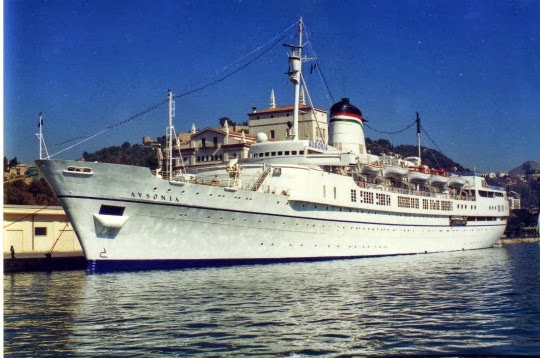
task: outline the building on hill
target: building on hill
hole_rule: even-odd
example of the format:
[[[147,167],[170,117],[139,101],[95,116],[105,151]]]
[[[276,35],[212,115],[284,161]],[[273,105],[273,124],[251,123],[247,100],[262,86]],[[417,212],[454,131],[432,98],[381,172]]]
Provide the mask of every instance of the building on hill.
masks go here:
[[[248,156],[249,147],[255,142],[257,133],[264,132],[270,140],[285,140],[291,137],[291,131],[293,119],[293,106],[276,107],[274,93],[272,92],[269,108],[259,111],[255,108],[248,115],[248,126],[242,125],[231,125],[225,120],[223,127],[208,127],[198,131],[193,124],[189,134],[183,133],[179,135],[181,157],[178,153],[178,144],[173,145],[173,170],[179,170],[184,165],[190,167],[202,166],[214,164],[226,163],[235,158],[242,159]],[[307,106],[303,100],[300,105],[299,126],[299,139],[313,138],[321,142],[328,143],[328,134],[327,111]],[[169,148],[163,148],[163,157],[168,158]]]
[[[276,106],[274,94],[272,89],[269,108],[261,110],[257,110],[254,106],[252,112],[248,113],[249,133],[255,135],[263,131],[269,139],[284,140],[291,137],[291,131],[293,120],[293,106]],[[299,108],[298,131],[298,139],[311,139],[328,144],[328,134],[327,111],[326,111],[306,105],[302,95]]]
[[[179,170],[182,166],[182,160],[185,166],[193,167],[213,164],[226,163],[235,158],[247,158],[250,145],[255,143],[255,136],[241,132],[230,130],[226,121],[223,128],[214,128],[208,127],[198,131],[193,126],[190,134],[190,138],[181,143],[180,148],[181,158],[178,154],[178,146],[173,147],[173,164],[174,170]],[[168,148],[164,148],[164,157],[168,158]]]
[[[510,210],[516,210],[521,209],[521,195],[518,193],[514,191],[509,191],[508,193],[508,197]]]
[[[4,172],[4,182],[19,180],[23,180],[26,184],[30,184],[33,181],[40,180],[41,176],[37,168],[32,164],[19,164],[14,167],[9,168],[8,172]]]

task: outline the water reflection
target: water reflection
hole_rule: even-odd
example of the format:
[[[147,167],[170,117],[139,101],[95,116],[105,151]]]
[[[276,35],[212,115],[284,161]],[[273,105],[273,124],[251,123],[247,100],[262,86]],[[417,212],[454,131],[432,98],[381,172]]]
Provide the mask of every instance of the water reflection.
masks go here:
[[[496,249],[436,254],[369,259],[176,271],[161,271],[91,275],[75,272],[46,275],[34,274],[5,276],[5,336],[6,352],[34,352],[31,347],[46,347],[46,352],[68,352],[78,355],[153,355],[218,354],[222,353],[287,355],[296,354],[403,354],[484,353],[499,354],[540,352],[540,320],[538,266],[539,248],[531,244]]]
[[[75,344],[70,333],[75,309],[83,288],[82,281],[83,274],[79,272],[58,273],[28,273],[10,274],[4,276],[4,353],[7,357],[11,354],[30,356],[41,356],[45,354],[65,354],[73,352]],[[74,274],[78,277],[75,281],[68,278]]]

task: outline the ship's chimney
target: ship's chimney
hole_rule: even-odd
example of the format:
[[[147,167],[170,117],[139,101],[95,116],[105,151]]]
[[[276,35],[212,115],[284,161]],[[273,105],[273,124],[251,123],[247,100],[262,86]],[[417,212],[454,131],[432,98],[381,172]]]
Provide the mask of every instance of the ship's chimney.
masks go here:
[[[357,155],[366,154],[363,128],[363,123],[366,119],[363,119],[361,111],[356,107],[350,103],[349,98],[342,98],[342,100],[332,106],[330,112],[329,135],[329,144],[343,151],[353,153]]]

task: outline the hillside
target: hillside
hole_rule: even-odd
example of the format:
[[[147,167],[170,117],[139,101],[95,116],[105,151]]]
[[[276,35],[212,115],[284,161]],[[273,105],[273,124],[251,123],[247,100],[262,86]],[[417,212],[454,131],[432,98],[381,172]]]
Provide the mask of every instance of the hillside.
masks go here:
[[[92,162],[95,161],[108,163],[132,165],[147,167],[153,169],[157,168],[158,162],[155,151],[151,147],[139,144],[132,145],[128,142],[126,142],[120,146],[107,147],[93,153],[83,152],[83,160]]]
[[[527,175],[535,173],[540,173],[540,163],[535,161],[526,161],[521,165],[509,171],[509,175],[513,177],[515,177],[521,175]]]
[[[519,194],[521,199],[521,204],[522,208],[527,208],[538,207],[540,199],[539,197],[540,191],[540,182],[537,182],[531,174],[540,173],[540,163],[533,161],[527,161],[519,166],[509,171],[508,175],[491,178],[486,178],[489,184],[505,187],[509,192],[511,191]]]
[[[406,157],[418,156],[418,150],[416,146],[412,145],[403,145],[393,146],[387,139],[379,139],[374,141],[369,138],[366,138],[366,146],[369,152],[375,155],[394,153]],[[422,147],[422,163],[432,168],[443,169],[450,171],[472,171],[469,169],[465,168],[460,164],[447,157],[439,151],[424,147]]]
[[[157,164],[156,154],[150,147],[138,144],[132,145],[127,141],[121,146],[108,147],[92,153],[83,152],[83,159],[86,161],[94,161],[110,163],[125,164],[148,167],[154,170]],[[413,145],[403,145],[393,146],[387,139],[380,139],[373,141],[366,137],[366,146],[369,152],[376,155],[395,153],[404,157],[417,156],[418,152],[417,147]],[[441,168],[450,171],[470,171],[460,164],[447,157],[438,151],[426,147],[422,147],[422,162],[426,165],[433,168]]]

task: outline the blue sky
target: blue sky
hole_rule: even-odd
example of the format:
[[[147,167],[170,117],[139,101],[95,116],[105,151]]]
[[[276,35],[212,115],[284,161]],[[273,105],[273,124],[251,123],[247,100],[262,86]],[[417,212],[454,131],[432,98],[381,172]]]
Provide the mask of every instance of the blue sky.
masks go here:
[[[4,156],[30,162],[38,157],[37,126],[39,112],[44,112],[45,136],[50,155],[74,143],[57,145],[70,139],[92,135],[163,100],[168,88],[178,94],[219,79],[258,54],[252,51],[266,44],[303,16],[313,49],[316,53],[334,99],[347,97],[362,110],[371,127],[383,131],[395,131],[406,127],[420,111],[423,126],[443,153],[467,167],[485,171],[509,170],[528,160],[540,161],[540,4],[538,0],[427,1],[321,1],[237,1],[217,0],[195,1],[76,1],[4,0]],[[245,121],[252,106],[268,108],[270,89],[275,89],[277,105],[292,105],[292,89],[284,73],[287,68],[286,50],[280,43],[251,65],[209,88],[177,99],[175,124],[177,132],[188,131],[193,122],[199,128],[216,125],[220,117],[227,116],[236,121]],[[139,143],[144,135],[163,136],[167,125],[167,107],[163,106],[146,115],[113,129],[55,157],[77,159],[84,153],[125,142]],[[319,77],[305,68],[305,76],[316,107],[328,109],[332,104]],[[396,135],[386,135],[367,129],[366,137],[388,139],[394,144],[415,144],[415,133],[412,129]],[[294,33],[291,29],[282,42],[294,43]],[[423,136],[424,145],[435,147]]]

